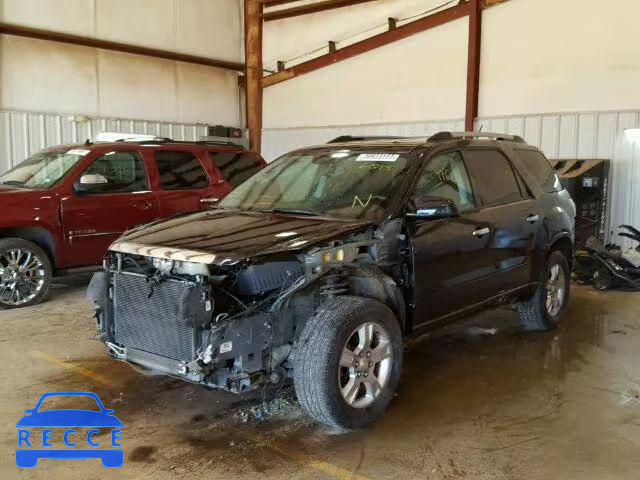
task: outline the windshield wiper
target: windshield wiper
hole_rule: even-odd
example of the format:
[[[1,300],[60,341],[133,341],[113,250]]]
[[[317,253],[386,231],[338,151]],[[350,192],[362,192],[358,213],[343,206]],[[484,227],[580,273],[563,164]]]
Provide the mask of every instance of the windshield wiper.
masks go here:
[[[26,183],[24,181],[12,180],[9,180],[5,181],[0,181],[0,184],[16,186],[22,186]]]
[[[260,210],[263,211],[275,213],[294,214],[301,215],[318,216],[323,215],[323,213],[312,209],[285,208],[272,208],[274,209]]]

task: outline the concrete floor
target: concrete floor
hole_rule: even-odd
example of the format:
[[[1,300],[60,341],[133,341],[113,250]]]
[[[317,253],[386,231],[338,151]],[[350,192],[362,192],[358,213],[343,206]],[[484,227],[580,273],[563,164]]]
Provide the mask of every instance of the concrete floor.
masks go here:
[[[588,287],[576,287],[564,325],[556,332],[533,334],[520,331],[514,312],[502,309],[486,313],[414,344],[406,355],[404,377],[394,403],[384,419],[367,430],[340,436],[307,421],[294,404],[260,422],[252,419],[251,408],[259,399],[233,396],[165,378],[141,376],[126,365],[107,358],[102,345],[92,340],[93,326],[84,296],[87,278],[77,278],[57,285],[46,303],[33,308],[0,312],[0,352],[3,368],[0,374],[0,478],[63,478],[67,480],[105,478],[188,478],[349,479],[416,478],[443,479],[636,479],[640,477],[640,295],[617,292],[601,294]],[[98,460],[43,460],[33,469],[18,469],[14,463],[17,434],[15,424],[26,408],[32,408],[42,393],[54,390],[86,390],[96,392],[123,422],[124,467],[113,470],[103,468]],[[496,335],[483,335],[479,327],[498,327]]]

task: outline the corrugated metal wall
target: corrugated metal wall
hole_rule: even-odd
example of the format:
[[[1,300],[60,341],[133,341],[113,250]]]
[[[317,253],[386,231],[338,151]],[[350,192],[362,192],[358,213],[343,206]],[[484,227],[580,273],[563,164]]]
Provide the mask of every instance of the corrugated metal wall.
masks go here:
[[[83,117],[56,114],[25,112],[0,111],[0,173],[4,172],[30,155],[43,148],[59,144],[81,143],[88,139],[92,139],[100,132],[121,132],[141,134],[149,134],[172,138],[176,140],[198,140],[207,133],[205,125],[170,123],[146,121],[121,119],[91,118],[86,121],[77,121],[73,120]]]
[[[640,227],[640,140],[624,134],[625,129],[640,128],[640,111],[635,111],[613,112],[592,112],[522,115],[477,119],[476,129],[522,135],[529,143],[540,147],[550,159],[612,159],[610,205],[610,225],[616,226],[626,222]],[[265,129],[263,135],[263,154],[268,162],[293,149],[325,142],[340,135],[375,135],[426,136],[442,130],[459,131],[464,130],[464,121],[460,119],[415,123],[403,123],[284,129]],[[611,240],[629,245],[623,238],[612,236]]]

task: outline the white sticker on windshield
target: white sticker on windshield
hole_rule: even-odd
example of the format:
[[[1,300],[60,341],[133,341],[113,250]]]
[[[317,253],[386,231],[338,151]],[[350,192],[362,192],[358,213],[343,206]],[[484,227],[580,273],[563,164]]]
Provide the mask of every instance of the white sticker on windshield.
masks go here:
[[[395,162],[399,158],[400,154],[374,154],[367,153],[361,154],[355,160],[359,162],[361,161],[384,162]]]
[[[67,151],[66,154],[71,155],[75,155],[84,156],[91,152],[89,151],[91,150],[83,149],[74,149]]]

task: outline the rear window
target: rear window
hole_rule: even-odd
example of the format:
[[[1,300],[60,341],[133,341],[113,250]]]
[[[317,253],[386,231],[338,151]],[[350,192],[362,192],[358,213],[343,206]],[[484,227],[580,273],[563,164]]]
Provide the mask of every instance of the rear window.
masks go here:
[[[194,189],[200,189],[208,187],[209,182],[201,163],[192,153],[184,151],[158,151],[155,155],[155,159],[160,176],[162,187],[165,190]]]
[[[533,150],[516,150],[517,154],[533,177],[545,193],[551,193],[561,191],[563,188],[554,170],[541,152]]]
[[[219,152],[209,152],[208,155],[210,159],[220,171],[224,179],[234,188],[241,184],[262,168],[263,165],[262,160],[252,153],[244,152],[239,153]]]
[[[499,151],[486,149],[488,150],[469,150],[464,153],[468,169],[480,196],[485,207],[497,206],[511,203],[522,200],[522,196],[518,182],[510,163],[506,157]]]

